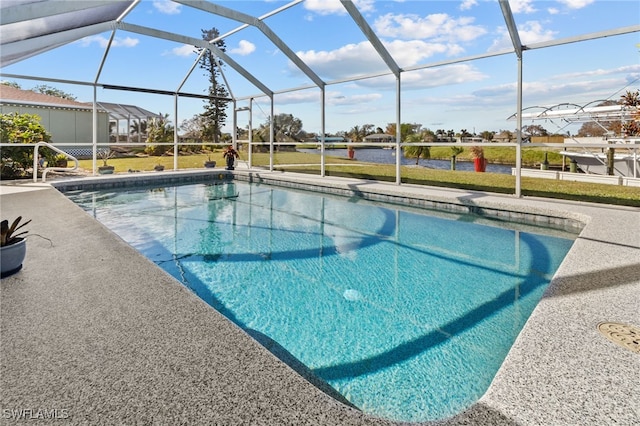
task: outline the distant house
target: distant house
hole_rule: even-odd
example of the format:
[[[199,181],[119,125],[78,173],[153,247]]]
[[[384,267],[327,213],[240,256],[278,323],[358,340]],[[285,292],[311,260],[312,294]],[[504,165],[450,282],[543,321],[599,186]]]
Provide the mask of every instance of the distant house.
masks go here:
[[[387,134],[381,133],[377,133],[379,134],[372,134],[365,137],[364,140],[365,142],[376,143],[391,143],[395,142],[395,136]]]
[[[0,85],[0,112],[5,113],[19,112],[38,115],[41,119],[41,123],[52,136],[51,144],[77,157],[92,156],[93,130],[93,104],[80,102],[39,93],[29,90],[24,90],[5,85]],[[151,119],[160,116],[136,106],[102,102],[97,102],[97,143],[102,145],[110,143],[121,139],[118,131],[121,121],[125,121],[129,131],[132,122]],[[115,140],[110,140],[110,123],[114,123],[115,130]],[[141,142],[141,135],[136,135],[136,142]],[[74,146],[70,144],[83,144],[87,147]],[[130,138],[128,130],[126,136],[128,142]]]
[[[343,143],[348,142],[346,141],[348,140],[341,136],[325,136],[324,139],[325,143]],[[315,136],[314,139],[317,142],[321,142],[323,139],[319,136]]]
[[[514,132],[506,131],[499,131],[501,132],[495,134],[492,140],[494,142],[514,142],[516,139],[516,135]]]
[[[5,113],[35,114],[41,118],[41,124],[52,136],[51,143],[57,147],[64,150],[72,155],[80,155],[92,152],[90,147],[85,148],[74,146],[69,144],[84,144],[91,145],[93,140],[93,110],[91,105],[71,100],[39,93],[29,90],[23,90],[5,85],[0,85],[0,112]],[[99,108],[97,124],[97,143],[109,143],[109,115],[107,111]]]
[[[473,136],[470,136],[466,137],[460,137],[460,141],[463,143],[479,143],[488,142],[481,137]]]

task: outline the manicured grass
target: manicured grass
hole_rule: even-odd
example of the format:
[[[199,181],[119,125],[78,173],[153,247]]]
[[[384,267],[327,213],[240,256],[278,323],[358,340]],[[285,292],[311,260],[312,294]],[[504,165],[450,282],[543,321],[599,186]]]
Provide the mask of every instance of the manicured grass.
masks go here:
[[[136,157],[112,158],[107,161],[107,164],[115,167],[115,173],[126,172],[130,170],[143,171],[152,171],[155,165],[160,164],[165,166],[165,169],[172,169],[174,161],[173,156],[155,156],[151,157]],[[178,168],[184,169],[204,168],[203,164],[210,157],[205,154],[193,154],[193,155],[178,156]],[[211,160],[216,161],[220,167],[223,163],[222,152],[210,154]],[[79,167],[88,170],[92,170],[92,160],[79,160]],[[98,166],[103,165],[103,161],[98,158],[97,163]]]
[[[526,147],[522,147],[522,165],[526,167],[535,167],[544,161],[545,152],[547,152],[547,160],[551,166],[562,166],[563,156],[558,153],[561,149],[553,148],[548,148]],[[497,164],[515,164],[516,152],[514,148],[508,147],[488,147],[484,146],[484,156],[490,163]],[[432,159],[448,160],[451,156],[451,149],[448,147],[439,147],[431,147],[430,151]],[[473,157],[468,146],[464,146],[464,151],[456,157],[461,161],[471,161]]]
[[[522,177],[521,190],[523,195],[640,207],[640,188],[634,187]],[[401,171],[401,182],[433,186],[457,188],[490,192],[511,194],[515,193],[515,177],[505,174],[442,170],[402,166]],[[327,155],[325,161],[326,175],[388,181],[395,181],[395,165],[361,162]],[[314,174],[320,174],[320,158],[318,154],[294,152],[276,152],[274,156],[274,169]],[[151,171],[156,164],[163,164],[167,170],[173,169],[173,157],[145,157],[115,158],[108,160],[108,164],[115,166],[115,173],[126,172],[130,170]],[[222,151],[209,154],[198,154],[178,156],[178,169],[202,169],[204,163],[209,157],[217,162],[217,167],[224,168]],[[485,149],[485,155],[490,162],[500,162],[509,155],[514,156],[513,149],[498,147]],[[253,153],[251,163],[255,166],[269,167],[269,153]],[[533,158],[531,166],[540,163],[545,151],[530,149],[529,157]],[[92,160],[80,160],[80,167],[88,170],[92,168]],[[553,153],[560,157],[559,162],[549,153],[548,158],[551,164],[561,164],[561,156]],[[445,150],[443,159],[449,158],[450,152],[448,147],[440,147],[436,150]],[[240,152],[240,160],[247,161],[247,152]],[[432,159],[439,152],[432,149]],[[513,164],[513,160],[509,161],[504,160],[504,164]],[[458,158],[464,160],[463,152]],[[99,159],[98,166],[103,163]]]

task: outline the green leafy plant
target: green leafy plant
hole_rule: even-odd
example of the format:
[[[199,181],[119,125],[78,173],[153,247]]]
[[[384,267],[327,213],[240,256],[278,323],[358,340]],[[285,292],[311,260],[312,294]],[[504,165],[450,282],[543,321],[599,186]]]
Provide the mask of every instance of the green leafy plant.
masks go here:
[[[21,224],[22,216],[18,216],[12,223],[10,227],[7,219],[3,220],[0,224],[0,246],[3,247],[18,243],[20,241],[21,241],[28,232],[29,231],[25,230],[18,232],[19,230],[31,222],[31,220],[26,221]]]
[[[23,146],[23,144],[31,144],[39,142],[51,142],[51,135],[40,123],[40,116],[33,114],[22,114],[14,112],[10,113],[0,114],[0,142],[7,144],[11,144],[14,146],[3,146],[1,152],[1,158],[0,162],[2,178],[6,178],[23,177],[27,175],[27,171],[33,164],[33,147]]]
[[[50,167],[58,166],[61,162],[66,162],[67,160],[67,156],[63,154],[58,153],[52,150],[47,150],[49,151],[45,157],[47,161],[47,166]]]
[[[460,154],[464,151],[464,148],[460,147],[452,146],[450,148],[451,152],[451,156],[454,157],[458,156]]]
[[[484,158],[484,149],[480,146],[471,146],[470,148],[470,152],[474,159],[475,158]]]
[[[169,114],[160,114],[157,116],[150,120],[147,125],[147,137],[145,150],[146,154],[158,156],[163,154],[172,149],[172,146],[168,145],[156,145],[156,143],[165,143],[173,141],[174,128],[168,119]]]

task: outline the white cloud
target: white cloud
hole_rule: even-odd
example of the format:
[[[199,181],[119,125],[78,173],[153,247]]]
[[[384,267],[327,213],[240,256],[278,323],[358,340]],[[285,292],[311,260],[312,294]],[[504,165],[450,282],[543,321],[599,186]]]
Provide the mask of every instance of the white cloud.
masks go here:
[[[523,82],[523,94],[527,100],[526,107],[538,104],[543,105],[551,105],[555,103],[566,102],[581,104],[588,102],[609,98],[626,86],[632,78],[640,76],[640,64],[608,69],[598,69],[575,73],[560,74],[543,80]],[[513,101],[516,89],[516,83],[512,82],[483,88],[471,93],[479,99],[491,100],[491,102],[508,104]]]
[[[509,0],[509,3],[511,10],[514,14],[521,13],[533,13],[537,11],[533,5],[533,0]]]
[[[173,2],[169,0],[153,0],[153,7],[161,13],[170,15],[179,14],[181,5]]]
[[[417,70],[403,73],[402,78],[402,82],[403,90],[410,89],[420,89],[435,88],[445,86],[469,83],[484,80],[487,76],[472,66],[467,64],[452,64],[454,65]],[[395,77],[390,76],[383,78],[357,81],[357,84],[364,87],[374,87],[392,89],[395,87]]]
[[[322,15],[340,14],[344,14],[347,12],[342,5],[339,0],[306,0],[304,3],[304,8],[315,13]]]
[[[475,18],[469,17],[453,18],[446,14],[434,14],[423,17],[416,15],[400,15],[386,14],[376,20],[374,24],[375,30],[380,36],[395,40],[383,43],[400,67],[408,67],[423,63],[425,59],[437,55],[455,56],[464,52],[464,48],[459,42],[472,41],[488,32],[485,28],[473,24]],[[336,80],[359,75],[368,75],[388,71],[388,68],[368,41],[358,43],[348,44],[332,51],[318,51],[314,50],[297,52],[298,56],[323,78],[331,80]]]
[[[455,44],[433,43],[428,43],[420,40],[406,41],[398,40],[384,44],[393,57],[401,67],[409,67],[421,63],[425,59],[437,54],[445,54],[449,56],[460,54],[463,50],[460,46]]]
[[[196,48],[192,45],[185,44],[179,47],[176,47],[165,53],[165,55],[169,54],[182,57],[187,57],[195,54]],[[238,55],[245,56],[255,51],[255,45],[252,43],[245,40],[241,40],[236,48],[230,50],[230,52]]]
[[[170,52],[171,54],[176,56],[185,57],[190,56],[195,54],[195,47],[191,45],[186,44],[182,45],[182,46],[171,49]]]
[[[303,91],[288,92],[277,95],[276,100],[279,105],[309,103],[320,102],[320,95],[318,91],[303,90]]]
[[[310,68],[314,70],[320,75],[332,79],[339,79],[355,75],[361,75],[370,73],[379,72],[387,70],[383,62],[368,42],[362,42],[355,44],[348,44],[338,49],[330,51],[309,51],[297,52],[297,54]]]
[[[585,7],[593,3],[595,1],[593,0],[558,0],[559,2],[560,3],[566,6],[570,9],[580,9]]]
[[[323,78],[330,80],[338,80],[359,75],[369,75],[388,72],[388,68],[369,42],[365,41],[355,44],[348,44],[332,51],[313,51],[296,52],[300,59]],[[438,54],[444,54],[450,56],[457,55],[464,51],[462,47],[456,44],[438,43],[430,43],[419,40],[406,41],[402,40],[397,40],[383,44],[401,68],[410,67],[424,62],[428,58]],[[297,68],[290,62],[290,69],[297,73]]]
[[[582,81],[567,81],[556,84],[551,84],[547,81],[540,81],[523,83],[523,93],[529,101],[544,101],[546,105],[556,102],[570,102],[579,104],[590,101],[606,98],[615,90],[624,85],[624,80],[613,78],[609,79]]]
[[[601,69],[591,70],[573,73],[560,74],[553,77],[555,79],[563,81],[568,81],[588,77],[590,78],[595,77],[606,76],[620,74],[628,74],[635,75],[636,73],[640,73],[640,64],[635,64],[611,69]]]
[[[329,15],[336,14],[343,15],[347,13],[346,10],[339,0],[305,0],[304,4],[304,8],[320,15]],[[362,14],[374,11],[374,0],[354,0],[354,4]]]
[[[544,29],[541,23],[537,21],[529,21],[517,27],[521,43],[525,45],[545,41],[552,40],[557,33],[558,32]],[[493,45],[487,50],[492,51],[496,51],[511,48],[513,47],[508,31],[505,27],[500,27],[497,31],[501,36],[493,41]]]
[[[352,95],[343,95],[339,92],[329,92],[327,98],[327,104],[332,105],[363,105],[372,103],[377,101],[383,98],[382,94],[376,93],[371,93]]]
[[[521,41],[525,45],[539,42],[546,41],[553,39],[557,32],[555,31],[544,29],[541,23],[537,21],[528,21],[524,24],[518,27],[518,29]]]
[[[336,90],[327,90],[325,94],[325,101],[327,105],[339,105],[343,106],[348,105],[363,105],[378,101],[382,98],[382,95],[378,93],[373,93],[350,95],[344,93]],[[285,105],[311,103],[316,103],[320,102],[320,95],[318,91],[298,91],[296,92],[289,92],[277,95],[276,101],[279,106]]]
[[[81,39],[78,43],[83,47],[87,47],[94,43],[99,45],[102,48],[106,48],[108,45],[109,39],[102,36],[89,36]],[[139,43],[139,39],[128,37],[123,38],[115,37],[112,42],[111,47],[134,47]]]
[[[468,10],[477,5],[478,4],[477,0],[464,0],[460,6],[459,9],[462,10]]]
[[[240,40],[237,47],[230,50],[230,53],[237,54],[241,56],[246,56],[252,53],[256,50],[256,46],[252,43],[246,40]]]
[[[441,13],[439,14],[433,14],[422,17],[413,14],[399,15],[387,14],[380,17],[374,22],[373,27],[378,34],[383,37],[388,37],[408,39],[433,39],[436,41],[470,41],[485,34],[487,30],[481,26],[473,25],[475,18],[471,17],[467,17],[453,18],[446,14]]]

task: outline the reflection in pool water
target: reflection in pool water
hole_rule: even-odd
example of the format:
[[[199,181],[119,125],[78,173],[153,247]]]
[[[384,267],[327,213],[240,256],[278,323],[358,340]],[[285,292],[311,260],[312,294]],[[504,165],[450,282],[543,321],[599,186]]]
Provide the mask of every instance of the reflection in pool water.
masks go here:
[[[513,224],[500,225],[481,217],[408,210],[395,206],[240,182],[218,185],[190,185],[138,190],[77,192],[68,196],[288,363],[316,383],[327,383],[355,406],[372,415],[403,421],[423,421],[450,417],[470,406],[485,392],[513,342],[573,242],[574,235]]]

